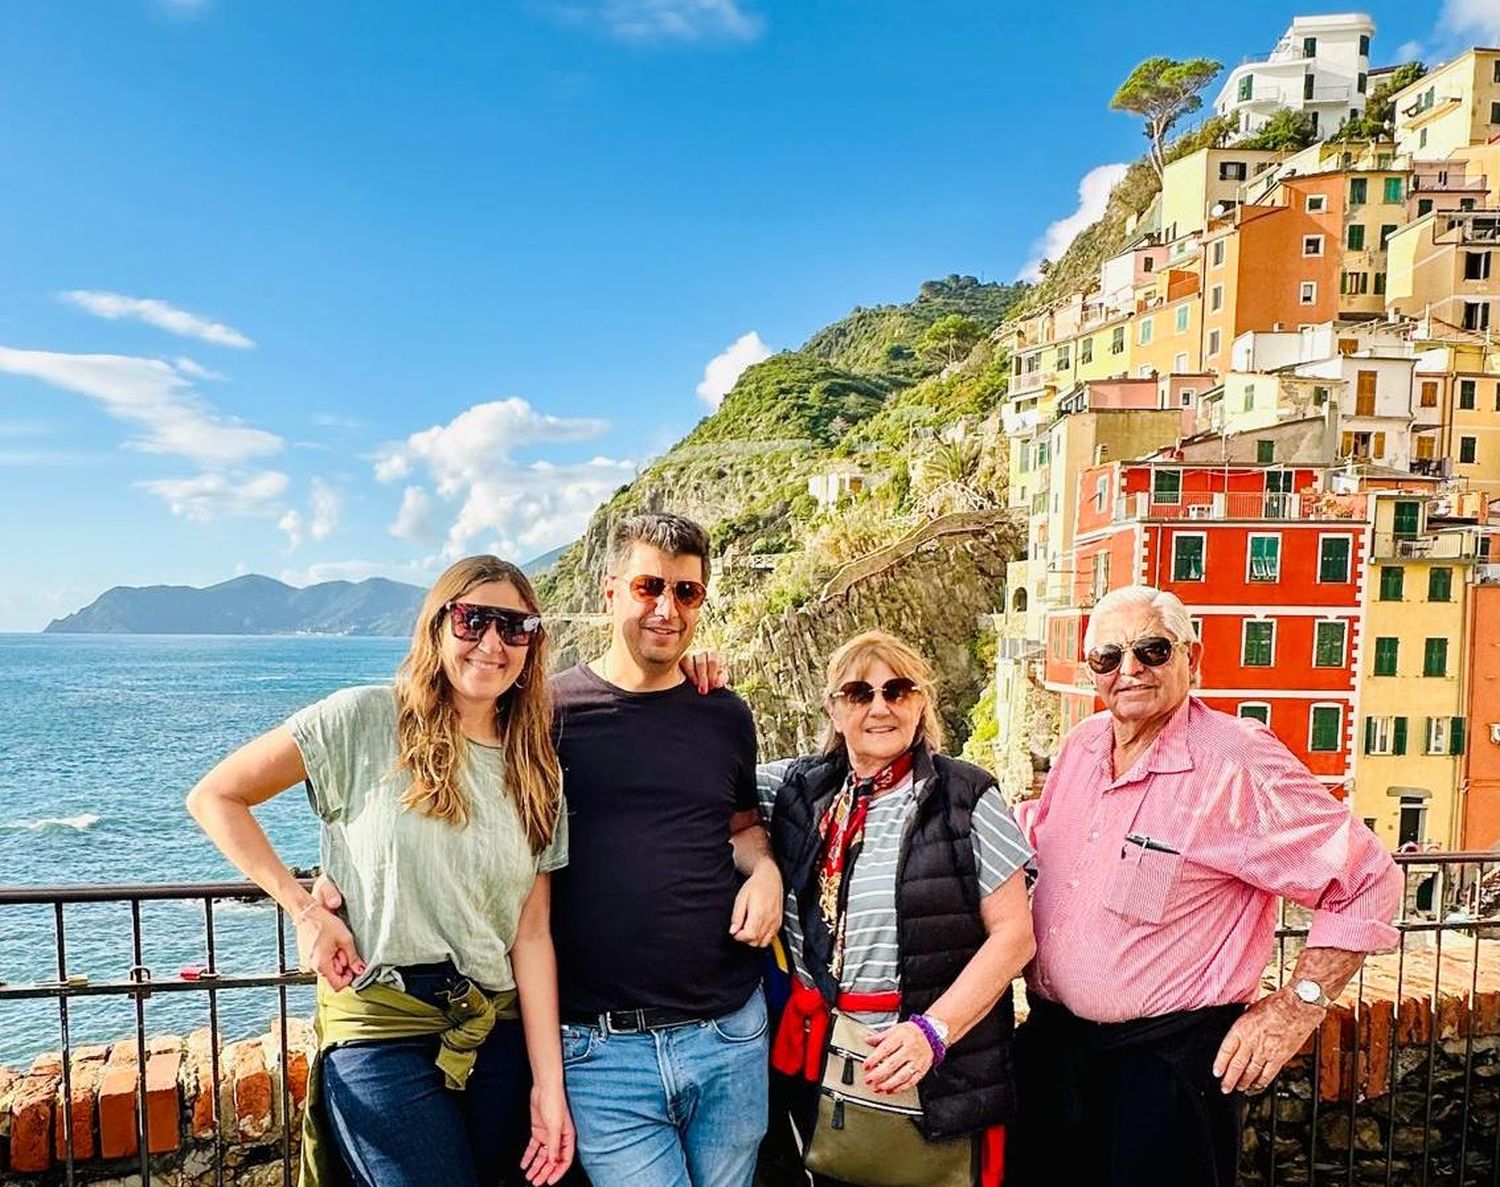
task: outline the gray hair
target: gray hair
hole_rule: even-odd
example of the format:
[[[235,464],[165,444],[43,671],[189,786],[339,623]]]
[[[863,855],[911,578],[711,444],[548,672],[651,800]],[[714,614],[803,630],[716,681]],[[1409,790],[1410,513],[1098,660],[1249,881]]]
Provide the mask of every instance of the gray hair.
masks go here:
[[[1164,628],[1176,641],[1189,643],[1197,641],[1192,619],[1184,604],[1175,594],[1144,585],[1133,585],[1112,590],[1101,598],[1091,610],[1089,623],[1084,636],[1084,652],[1091,650],[1095,641],[1097,624],[1104,615],[1129,607],[1143,607],[1153,612]]]
[[[610,571],[617,571],[629,556],[634,545],[639,542],[673,556],[697,556],[702,562],[703,582],[708,582],[710,575],[710,541],[707,532],[696,522],[680,515],[663,512],[645,512],[629,516],[617,522],[612,530],[607,560]]]

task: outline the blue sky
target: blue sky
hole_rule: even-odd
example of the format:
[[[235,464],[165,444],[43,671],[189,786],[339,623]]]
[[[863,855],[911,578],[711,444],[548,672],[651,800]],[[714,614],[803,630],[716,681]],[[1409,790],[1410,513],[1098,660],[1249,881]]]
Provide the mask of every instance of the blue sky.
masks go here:
[[[0,63],[0,441],[0,630],[34,630],[115,584],[210,583],[251,570],[297,582],[381,574],[422,582],[454,555],[492,549],[524,560],[574,536],[598,501],[697,422],[738,364],[800,341],[857,305],[909,299],[922,280],[956,271],[1010,281],[1035,259],[1050,225],[1078,210],[1080,178],[1143,148],[1137,122],[1106,109],[1115,86],[1142,56],[1210,54],[1229,64],[1270,49],[1298,4],[1203,8],[1198,3],[1014,5],[993,0],[478,0],[441,6],[345,0],[53,0],[8,6]],[[1497,28],[1494,0],[1379,1],[1374,58],[1386,60],[1413,42],[1432,60]]]

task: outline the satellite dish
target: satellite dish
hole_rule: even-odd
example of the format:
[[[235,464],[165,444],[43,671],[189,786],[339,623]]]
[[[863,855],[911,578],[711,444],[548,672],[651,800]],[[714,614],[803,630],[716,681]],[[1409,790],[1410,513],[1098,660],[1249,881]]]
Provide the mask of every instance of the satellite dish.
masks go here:
[[[1211,210],[1211,215],[1216,218],[1221,217],[1227,212],[1227,208],[1225,204],[1221,202],[1215,204]]]

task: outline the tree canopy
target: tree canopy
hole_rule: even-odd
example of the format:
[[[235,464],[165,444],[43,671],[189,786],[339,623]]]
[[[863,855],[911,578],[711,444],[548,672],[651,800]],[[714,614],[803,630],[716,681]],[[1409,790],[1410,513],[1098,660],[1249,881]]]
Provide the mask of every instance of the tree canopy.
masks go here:
[[[978,321],[958,313],[952,313],[939,318],[925,330],[918,344],[918,349],[925,355],[939,360],[949,366],[967,356],[984,332],[984,328]]]
[[[1339,141],[1358,141],[1390,138],[1394,132],[1394,98],[1397,93],[1426,75],[1428,69],[1419,60],[1400,65],[1377,85],[1368,97],[1364,111],[1358,116],[1347,120],[1331,139]]]
[[[1252,149],[1284,151],[1296,151],[1310,146],[1318,140],[1316,127],[1309,113],[1282,106],[1273,113],[1258,131],[1236,142],[1237,147]]]
[[[1111,99],[1110,109],[1138,114],[1145,120],[1145,134],[1150,144],[1149,161],[1159,177],[1165,168],[1165,145],[1169,133],[1181,117],[1202,107],[1201,91],[1221,72],[1222,64],[1206,57],[1181,61],[1161,56],[1147,59],[1136,66]]]

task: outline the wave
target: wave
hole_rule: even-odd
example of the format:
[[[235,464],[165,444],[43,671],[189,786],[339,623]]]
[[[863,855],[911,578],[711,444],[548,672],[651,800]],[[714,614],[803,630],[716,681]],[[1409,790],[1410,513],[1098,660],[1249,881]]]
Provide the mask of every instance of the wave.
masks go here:
[[[0,822],[0,829],[19,831],[50,832],[61,831],[90,832],[99,824],[102,818],[98,815],[90,812],[67,817],[49,817]]]

